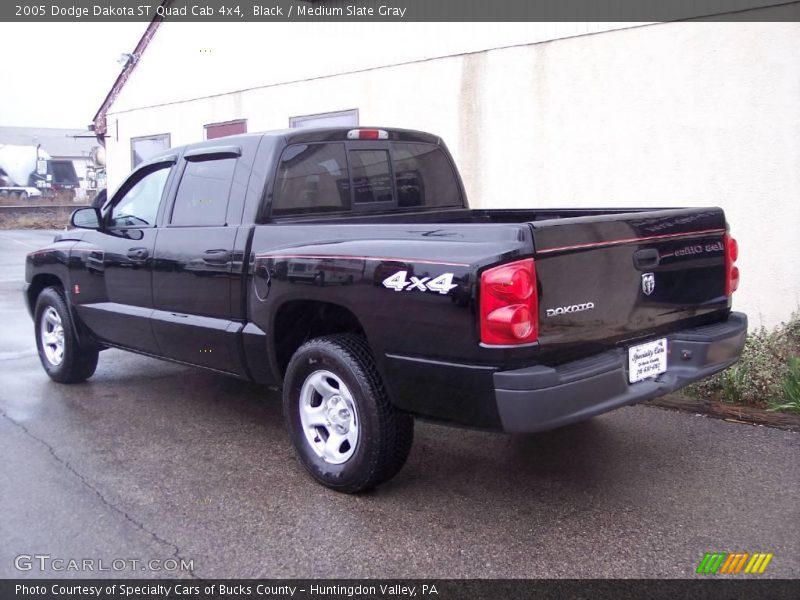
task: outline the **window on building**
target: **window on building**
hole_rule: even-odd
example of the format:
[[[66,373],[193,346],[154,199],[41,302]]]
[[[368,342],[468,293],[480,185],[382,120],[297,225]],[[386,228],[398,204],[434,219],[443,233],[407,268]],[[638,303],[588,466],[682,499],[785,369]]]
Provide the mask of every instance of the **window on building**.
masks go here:
[[[348,110],[302,116],[290,117],[289,124],[290,128],[338,127],[339,126],[345,127],[358,126],[359,120],[358,109]]]
[[[445,153],[437,145],[430,144],[398,142],[391,144],[392,163],[393,162],[398,200],[398,207],[442,207],[463,205],[456,175]]]
[[[158,134],[160,135],[144,136],[131,139],[131,158],[132,168],[156,156],[170,148],[170,134]]]
[[[170,221],[170,225],[187,226],[225,226],[228,201],[236,161],[235,157],[226,159],[195,161],[187,162],[177,192]]]
[[[133,184],[118,202],[114,206],[111,212],[110,223],[111,227],[151,227],[155,225],[156,218],[170,169],[168,164],[146,174]]]
[[[384,150],[352,150],[349,155],[355,203],[393,202],[393,193],[389,162],[389,152]]]
[[[236,120],[222,123],[209,124],[204,126],[205,132],[205,139],[209,140],[234,135],[243,134],[247,132],[247,124],[246,120]]]
[[[346,154],[343,143],[321,143],[319,144],[296,144],[288,146],[282,154],[274,187],[272,211],[272,215],[297,214],[348,210],[350,206],[350,193]]]

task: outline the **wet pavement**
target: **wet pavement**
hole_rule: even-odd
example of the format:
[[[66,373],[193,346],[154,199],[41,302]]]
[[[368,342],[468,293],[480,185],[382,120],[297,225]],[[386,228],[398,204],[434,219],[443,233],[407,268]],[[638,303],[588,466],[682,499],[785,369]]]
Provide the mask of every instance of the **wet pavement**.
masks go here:
[[[24,254],[52,238],[51,232],[0,231],[0,487],[0,577],[80,576],[173,577],[690,577],[706,551],[773,552],[774,557],[763,577],[800,577],[800,434],[721,421],[644,406],[624,408],[578,425],[537,435],[506,436],[417,423],[415,444],[406,466],[393,481],[366,495],[345,497],[313,483],[296,460],[282,423],[279,395],[257,385],[116,350],[103,351],[96,375],[85,384],[66,386],[49,381],[38,362],[31,322],[22,302]],[[52,559],[93,560],[95,572],[54,570]],[[98,572],[100,559],[107,568],[113,560],[163,561],[130,568]],[[163,571],[180,559],[194,563],[191,570]],[[44,572],[36,560],[15,559],[19,556],[50,555]]]

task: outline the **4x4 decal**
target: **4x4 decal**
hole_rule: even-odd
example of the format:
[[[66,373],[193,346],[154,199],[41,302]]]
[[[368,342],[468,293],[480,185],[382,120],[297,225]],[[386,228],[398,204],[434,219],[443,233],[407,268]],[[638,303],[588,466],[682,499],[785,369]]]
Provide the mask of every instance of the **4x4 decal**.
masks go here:
[[[405,291],[410,291],[435,292],[445,295],[452,289],[458,286],[452,282],[454,273],[445,273],[434,278],[428,277],[419,277],[413,276],[407,278],[408,272],[404,270],[391,275],[382,281],[383,285],[388,288],[398,292]]]

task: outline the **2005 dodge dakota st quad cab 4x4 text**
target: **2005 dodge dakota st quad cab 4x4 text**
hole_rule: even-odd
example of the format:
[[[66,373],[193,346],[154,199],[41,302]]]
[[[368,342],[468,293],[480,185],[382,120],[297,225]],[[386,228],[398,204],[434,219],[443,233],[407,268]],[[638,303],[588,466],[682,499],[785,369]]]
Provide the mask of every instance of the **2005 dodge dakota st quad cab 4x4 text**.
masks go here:
[[[414,416],[470,427],[509,432],[535,432],[579,421],[615,408],[659,396],[728,367],[738,359],[746,336],[746,317],[729,309],[738,282],[737,249],[720,208],[471,210],[449,151],[437,136],[409,130],[328,128],[243,135],[176,148],[139,166],[101,208],[79,208],[70,219],[75,228],[59,234],[51,245],[27,255],[25,300],[33,317],[40,359],[50,378],[63,383],[82,382],[94,373],[100,351],[112,346],[282,387],[285,419],[301,463],[322,484],[343,492],[359,492],[389,479],[402,468],[412,445]]]

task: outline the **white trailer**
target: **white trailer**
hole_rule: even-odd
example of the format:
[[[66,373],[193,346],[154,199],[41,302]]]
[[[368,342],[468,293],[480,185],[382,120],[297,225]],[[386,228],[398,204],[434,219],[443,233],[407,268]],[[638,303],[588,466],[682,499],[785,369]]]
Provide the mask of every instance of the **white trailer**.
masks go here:
[[[42,190],[48,188],[49,165],[51,158],[49,154],[37,146],[29,146],[2,144],[0,148],[0,198],[10,197],[19,199],[24,201],[33,198],[39,198],[43,195]]]

